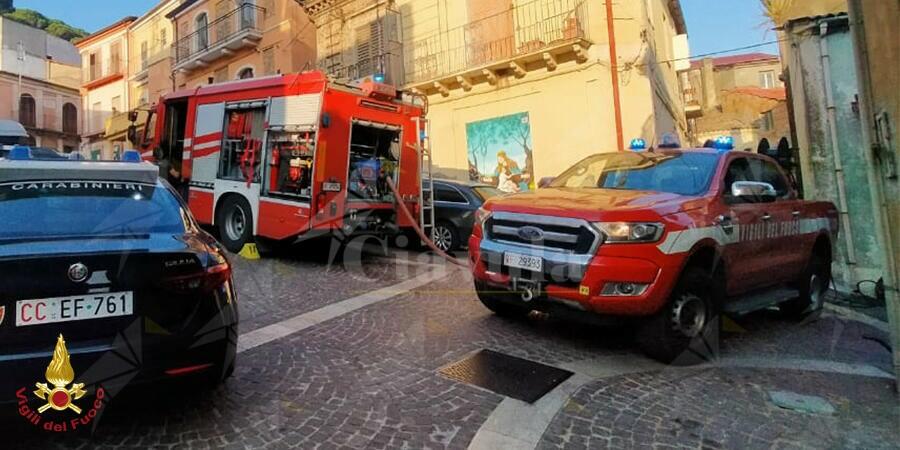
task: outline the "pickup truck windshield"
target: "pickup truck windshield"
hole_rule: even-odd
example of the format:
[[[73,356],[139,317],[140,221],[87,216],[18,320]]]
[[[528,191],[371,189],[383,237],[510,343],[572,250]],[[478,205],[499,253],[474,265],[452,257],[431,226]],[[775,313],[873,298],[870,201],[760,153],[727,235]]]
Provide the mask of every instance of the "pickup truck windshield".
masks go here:
[[[699,195],[707,190],[718,161],[718,155],[707,153],[672,153],[630,152],[595,155],[583,160],[563,173],[551,183],[550,187],[620,189],[664,192],[682,195]]]

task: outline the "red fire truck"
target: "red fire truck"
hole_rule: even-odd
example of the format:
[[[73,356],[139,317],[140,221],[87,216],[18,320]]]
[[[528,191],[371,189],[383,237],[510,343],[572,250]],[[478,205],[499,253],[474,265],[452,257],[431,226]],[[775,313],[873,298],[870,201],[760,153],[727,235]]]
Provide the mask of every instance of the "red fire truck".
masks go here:
[[[347,235],[358,233],[390,234],[415,225],[396,211],[397,201],[403,201],[414,214],[421,212],[419,199],[423,197],[422,174],[431,172],[427,157],[424,107],[402,96],[391,86],[367,81],[358,87],[336,83],[320,72],[307,72],[208,85],[165,95],[147,119],[140,145],[144,159],[159,161],[165,173],[170,166],[177,182],[184,184],[188,205],[199,222],[217,226],[221,242],[232,252],[258,237],[284,241],[338,230]],[[402,198],[396,199],[387,183],[390,178]]]

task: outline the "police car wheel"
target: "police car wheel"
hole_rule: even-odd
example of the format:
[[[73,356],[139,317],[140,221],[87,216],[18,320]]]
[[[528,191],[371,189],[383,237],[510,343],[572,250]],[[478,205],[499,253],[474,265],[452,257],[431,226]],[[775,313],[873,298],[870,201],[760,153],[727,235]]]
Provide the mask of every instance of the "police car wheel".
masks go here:
[[[252,238],[252,232],[253,220],[252,211],[248,202],[240,196],[228,196],[223,202],[219,209],[216,222],[218,227],[220,241],[228,250],[235,253],[240,252],[244,245],[250,242]]]
[[[509,318],[519,318],[527,316],[532,309],[515,304],[518,298],[511,293],[499,292],[498,289],[476,281],[475,288],[480,301],[486,307],[498,316]]]
[[[813,319],[819,315],[824,307],[826,293],[830,284],[831,278],[830,268],[831,262],[827,256],[816,252],[811,258],[801,278],[798,282],[798,297],[779,305],[779,309],[785,316],[797,320]]]
[[[699,267],[690,267],[685,270],[668,303],[656,314],[642,324],[638,334],[638,345],[647,356],[667,364],[678,365],[691,365],[698,364],[716,359],[718,355],[720,316],[714,302],[713,279],[706,270]]]

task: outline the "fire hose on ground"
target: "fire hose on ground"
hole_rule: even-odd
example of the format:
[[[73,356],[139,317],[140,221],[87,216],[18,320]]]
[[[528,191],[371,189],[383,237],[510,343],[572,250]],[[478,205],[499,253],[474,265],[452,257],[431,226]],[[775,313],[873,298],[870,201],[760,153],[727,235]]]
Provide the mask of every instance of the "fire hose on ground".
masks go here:
[[[413,223],[413,227],[420,239],[432,250],[438,255],[446,259],[453,264],[463,267],[468,267],[467,263],[459,260],[448,254],[435,245],[432,238],[426,235],[415,218],[411,213],[402,198],[396,187],[391,179],[387,177],[387,184],[392,192],[400,210],[409,222]]]

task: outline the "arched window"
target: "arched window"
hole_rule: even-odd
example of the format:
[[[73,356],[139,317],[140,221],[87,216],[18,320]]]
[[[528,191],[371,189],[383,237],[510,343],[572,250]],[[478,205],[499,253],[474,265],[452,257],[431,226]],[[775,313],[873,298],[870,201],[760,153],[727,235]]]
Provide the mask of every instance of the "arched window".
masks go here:
[[[238,72],[238,79],[249,79],[254,77],[254,72],[253,68],[249,67],[242,69]]]
[[[208,17],[206,13],[200,13],[195,19],[195,38],[196,50],[199,51],[206,49],[209,43],[208,26]]]
[[[73,134],[77,134],[77,110],[75,106],[71,103],[65,103],[62,110],[63,128],[63,133]]]
[[[34,98],[28,94],[22,94],[20,98],[19,107],[19,121],[23,126],[30,127],[36,127],[36,107]]]

